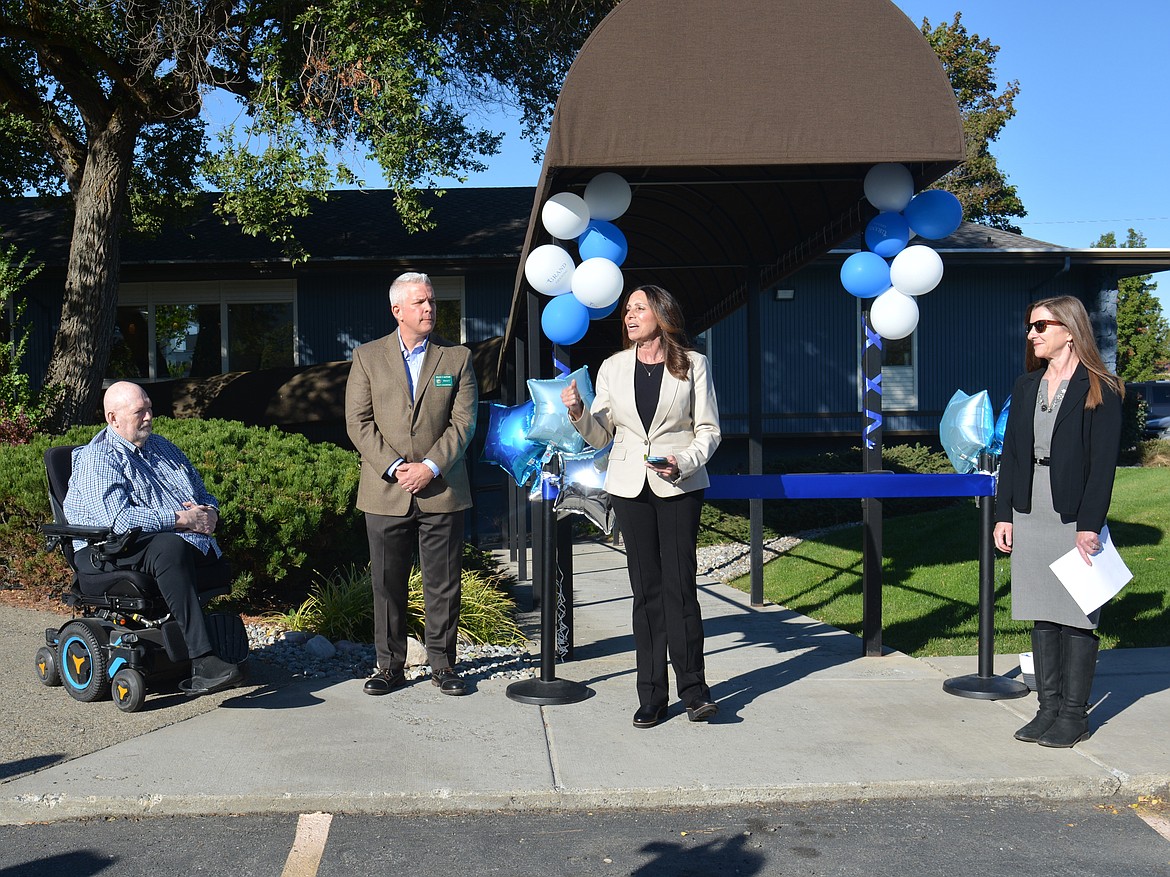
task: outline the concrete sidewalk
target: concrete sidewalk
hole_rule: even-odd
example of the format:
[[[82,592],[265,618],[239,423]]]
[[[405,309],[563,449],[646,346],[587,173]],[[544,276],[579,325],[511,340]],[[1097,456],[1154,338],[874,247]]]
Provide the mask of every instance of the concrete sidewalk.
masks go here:
[[[968,795],[1080,798],[1166,794],[1170,777],[1170,648],[1102,652],[1094,691],[1093,738],[1069,751],[1018,743],[1011,735],[1035,710],[1035,697],[993,702],[956,697],[942,691],[945,678],[976,672],[976,658],[916,659],[897,653],[866,659],[858,638],[778,607],[751,608],[746,595],[714,581],[702,584],[708,678],[721,712],[711,724],[690,723],[676,701],[666,722],[653,730],[636,730],[629,589],[623,553],[607,545],[581,544],[575,548],[576,660],[557,666],[557,677],[586,683],[593,695],[577,704],[539,708],[507,699],[504,681],[481,681],[467,698],[445,697],[425,681],[376,699],[363,694],[361,679],[328,684],[305,679],[227,696],[218,708],[0,785],[0,822],[11,823],[102,815],[298,812],[436,812],[518,808],[585,808]],[[997,659],[997,672],[1015,671],[1015,659]],[[107,703],[88,708],[115,711]]]

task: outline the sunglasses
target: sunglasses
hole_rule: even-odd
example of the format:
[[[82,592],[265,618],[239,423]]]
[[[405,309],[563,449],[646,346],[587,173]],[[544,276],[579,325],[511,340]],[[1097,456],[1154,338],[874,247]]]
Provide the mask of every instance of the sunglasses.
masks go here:
[[[1034,329],[1039,334],[1043,334],[1050,325],[1061,326],[1065,325],[1061,322],[1054,320],[1041,319],[1029,323],[1025,323],[1025,334]]]

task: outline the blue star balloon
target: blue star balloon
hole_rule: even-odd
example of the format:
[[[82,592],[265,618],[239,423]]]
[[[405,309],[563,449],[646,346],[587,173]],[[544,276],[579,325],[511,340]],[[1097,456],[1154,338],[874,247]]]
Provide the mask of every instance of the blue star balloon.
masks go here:
[[[554,502],[554,510],[561,516],[568,514],[580,514],[586,517],[607,535],[612,531],[615,518],[609,496],[604,488],[610,445],[600,451],[590,450],[577,454],[562,454],[562,474],[560,490]]]
[[[987,391],[982,391],[970,396],[958,389],[948,403],[940,422],[940,440],[945,452],[958,473],[967,474],[977,471],[979,454],[991,444],[994,426],[993,411]]]
[[[567,408],[561,398],[561,393],[575,379],[586,413],[590,408],[595,394],[587,368],[584,366],[565,376],[548,380],[531,379],[526,382],[535,410],[527,435],[529,441],[548,443],[563,451],[573,454],[581,452],[585,447],[584,440],[569,421]]]
[[[527,434],[534,412],[534,404],[530,401],[511,407],[491,403],[485,444],[481,457],[482,461],[498,465],[510,473],[517,485],[524,486],[541,467],[546,448],[544,444],[528,440]]]
[[[996,455],[1001,455],[1003,451],[1003,443],[1006,431],[1006,427],[1010,409],[1011,400],[1010,394],[1005,401],[1004,405],[996,421],[992,440],[989,448],[989,452]]]

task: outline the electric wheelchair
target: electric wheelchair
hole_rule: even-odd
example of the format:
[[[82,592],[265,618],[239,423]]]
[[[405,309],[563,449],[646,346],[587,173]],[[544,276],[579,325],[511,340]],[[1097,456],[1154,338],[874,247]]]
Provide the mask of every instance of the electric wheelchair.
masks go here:
[[[75,616],[59,628],[45,630],[46,644],[37,650],[33,669],[45,686],[62,686],[77,701],[92,702],[111,695],[116,707],[125,712],[135,712],[143,707],[148,689],[191,677],[191,664],[179,624],[172,618],[151,574],[130,570],[103,571],[95,566],[123,552],[139,536],[139,527],[118,535],[110,528],[69,525],[62,510],[72,469],[73,446],[49,447],[44,456],[54,523],[42,525],[46,550],[60,548],[73,573],[70,589],[63,599]],[[204,614],[215,654],[225,661],[242,665],[249,652],[246,630],[238,614],[218,612]],[[226,561],[199,570],[197,587],[200,604],[230,592],[230,571]],[[74,553],[74,539],[86,541],[89,551]]]

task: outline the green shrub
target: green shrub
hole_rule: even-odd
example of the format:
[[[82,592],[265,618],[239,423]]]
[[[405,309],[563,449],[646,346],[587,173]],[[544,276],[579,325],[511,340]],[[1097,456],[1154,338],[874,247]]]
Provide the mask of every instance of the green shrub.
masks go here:
[[[1131,392],[1126,394],[1123,403],[1123,415],[1121,439],[1121,447],[1123,451],[1135,448],[1141,441],[1148,417],[1149,407],[1147,401],[1138,394]]]
[[[313,444],[302,436],[283,433],[275,428],[247,427],[235,421],[155,419],[155,431],[179,445],[203,476],[209,491],[219,500],[221,516],[217,536],[231,562],[236,579],[233,594],[244,599],[251,585],[264,591],[262,598],[280,602],[280,592],[300,598],[316,571],[332,571],[365,556],[366,547],[361,515],[354,507],[359,474],[358,455],[329,443]],[[39,436],[27,445],[0,447],[0,537],[3,541],[4,562],[15,586],[39,580],[27,579],[43,561],[30,557],[30,548],[38,544],[37,527],[50,518],[43,463],[43,452],[51,445],[86,443],[99,430],[97,426],[78,427],[61,436]],[[68,583],[64,572],[60,587]]]

